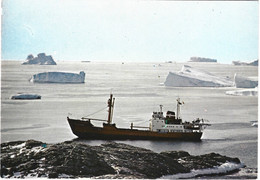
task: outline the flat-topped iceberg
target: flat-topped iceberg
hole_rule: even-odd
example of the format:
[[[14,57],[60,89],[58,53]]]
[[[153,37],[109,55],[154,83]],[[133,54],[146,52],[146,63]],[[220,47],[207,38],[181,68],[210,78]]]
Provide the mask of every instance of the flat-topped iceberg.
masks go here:
[[[234,65],[238,65],[251,66],[258,66],[258,60],[259,59],[247,62],[236,61],[232,61],[233,66]]]
[[[234,78],[235,82],[235,86],[238,88],[254,88],[258,86],[258,77],[246,77],[240,76],[236,74],[235,74]]]
[[[258,96],[258,87],[257,87],[253,89],[242,89],[230,91],[226,91],[227,96],[228,95],[241,96]]]
[[[198,57],[191,57],[189,62],[217,62],[217,60],[215,59],[208,58]]]
[[[169,72],[169,73],[164,84],[165,86],[178,87],[228,87],[233,86],[233,81],[228,78],[224,77],[219,77],[205,71],[196,69],[186,65],[184,65],[181,70],[182,71],[176,72]]]
[[[27,59],[26,59],[27,61],[21,64],[24,65],[28,65],[29,63],[29,65],[33,64],[44,65],[56,65],[56,63],[53,59],[52,56],[46,56],[45,53],[40,53],[36,56],[38,57],[34,57],[32,54],[28,55]]]
[[[11,96],[11,99],[26,100],[37,99],[41,99],[41,96],[36,94],[25,94],[21,93],[23,94],[19,94]]]
[[[62,72],[48,72],[40,73],[33,75],[31,79],[30,80],[31,82],[44,83],[84,83],[85,81],[85,75],[84,71],[82,71],[78,74],[74,73]]]

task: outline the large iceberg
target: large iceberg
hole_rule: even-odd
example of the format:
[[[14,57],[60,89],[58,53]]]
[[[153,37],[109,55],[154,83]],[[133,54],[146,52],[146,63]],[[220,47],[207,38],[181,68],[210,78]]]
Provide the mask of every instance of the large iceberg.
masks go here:
[[[53,59],[52,56],[46,56],[45,53],[40,53],[36,56],[38,57],[34,57],[32,54],[28,55],[27,59],[26,59],[27,61],[21,64],[24,65],[31,64],[46,65],[56,65],[56,63]]]
[[[35,99],[41,99],[41,96],[36,94],[18,94],[16,95],[11,96],[11,99],[28,100]]]
[[[236,74],[235,74],[234,78],[235,82],[235,86],[238,88],[254,88],[258,86],[258,77],[246,77],[240,76]]]
[[[221,77],[216,76],[208,72],[196,69],[186,65],[184,65],[181,70],[182,71],[176,72],[169,72],[169,73],[164,84],[165,86],[180,87],[228,87],[233,86],[233,81],[227,78]]]
[[[242,89],[230,91],[226,91],[227,96],[228,95],[241,96],[258,96],[258,87],[257,87],[253,89]]]
[[[197,57],[191,57],[190,60],[190,62],[218,62],[216,61],[218,60],[209,58]]]
[[[259,59],[247,62],[236,61],[232,61],[233,66],[234,65],[238,65],[251,66],[258,66],[258,60]]]
[[[33,75],[31,79],[30,80],[31,82],[44,83],[84,83],[85,81],[85,75],[84,71],[82,71],[78,74],[74,73],[62,72],[48,72],[40,73]]]

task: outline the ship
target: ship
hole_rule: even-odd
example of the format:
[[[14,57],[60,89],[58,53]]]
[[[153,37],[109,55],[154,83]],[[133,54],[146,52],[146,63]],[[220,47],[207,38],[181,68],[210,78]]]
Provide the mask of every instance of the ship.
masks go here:
[[[180,115],[180,106],[184,104],[177,97],[177,108],[176,113],[173,111],[167,111],[165,115],[162,110],[163,105],[160,105],[160,111],[152,113],[152,117],[149,121],[149,127],[145,127],[135,126],[131,122],[130,128],[118,128],[115,123],[112,123],[112,119],[115,100],[115,98],[113,98],[113,94],[110,94],[110,98],[108,100],[108,118],[107,120],[91,118],[82,117],[81,119],[73,119],[68,116],[67,119],[72,131],[77,137],[81,139],[102,140],[172,140],[195,141],[200,141],[204,130],[208,126],[211,124],[205,123],[205,120],[197,118],[191,122],[183,121]],[[103,127],[95,126],[92,121],[103,121]]]

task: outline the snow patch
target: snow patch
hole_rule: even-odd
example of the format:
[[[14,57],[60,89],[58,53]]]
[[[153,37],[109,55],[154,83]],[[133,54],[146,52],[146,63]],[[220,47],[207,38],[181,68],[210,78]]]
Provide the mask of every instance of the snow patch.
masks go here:
[[[237,170],[243,167],[245,167],[245,165],[241,163],[240,164],[229,162],[225,163],[220,166],[217,166],[213,168],[203,169],[197,170],[193,170],[189,173],[181,173],[173,175],[162,176],[160,179],[179,179],[192,178],[200,176],[208,175],[219,174],[225,174],[231,172],[235,170]]]
[[[178,87],[228,87],[233,86],[233,81],[227,78],[224,78],[216,76],[206,71],[196,69],[186,65],[184,65],[181,70],[182,71],[176,72],[169,72],[169,73],[164,84],[165,86]]]
[[[11,147],[11,149],[17,149],[20,148],[18,149],[25,147],[25,143],[26,145],[25,141],[24,143],[14,146]]]

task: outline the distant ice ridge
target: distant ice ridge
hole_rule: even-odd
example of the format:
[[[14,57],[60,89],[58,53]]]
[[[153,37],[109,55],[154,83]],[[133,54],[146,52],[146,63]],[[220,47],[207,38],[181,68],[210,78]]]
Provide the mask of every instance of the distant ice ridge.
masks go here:
[[[258,77],[246,77],[240,76],[236,74],[235,74],[234,78],[235,82],[235,86],[238,88],[254,88],[258,86]]]
[[[227,96],[228,95],[241,96],[258,96],[258,87],[257,87],[253,89],[252,88],[248,89],[242,89],[230,91],[226,91]]]
[[[13,99],[23,100],[24,98],[24,100],[28,99],[26,100],[37,99],[41,99],[41,96],[36,94],[16,94],[18,95],[14,95],[10,98]]]
[[[190,60],[190,62],[218,62],[216,61],[218,60],[209,58],[197,57],[191,57]]]
[[[169,73],[164,84],[165,86],[180,87],[228,87],[233,86],[233,81],[227,78],[224,78],[216,76],[208,72],[196,69],[186,65],[184,65],[181,70],[182,71],[176,72],[169,72]]]
[[[36,56],[38,57],[34,57],[32,54],[28,55],[27,60],[26,62],[22,63],[22,65],[32,64],[45,65],[56,65],[56,63],[53,59],[52,56],[46,56],[45,53],[40,53]]]
[[[30,80],[31,82],[44,83],[84,83],[85,81],[85,75],[84,71],[82,71],[78,74],[74,73],[62,72],[48,72],[40,73],[33,75],[31,79]]]
[[[239,164],[231,162],[227,162],[223,164],[222,165],[207,169],[193,170],[189,173],[181,173],[173,175],[162,176],[160,179],[186,179],[191,178],[208,175],[225,174],[229,172],[231,172],[239,169],[243,167],[245,167],[245,165],[241,163]]]
[[[232,61],[233,66],[234,65],[238,65],[251,66],[258,66],[258,60],[259,59],[247,62],[236,61]]]

